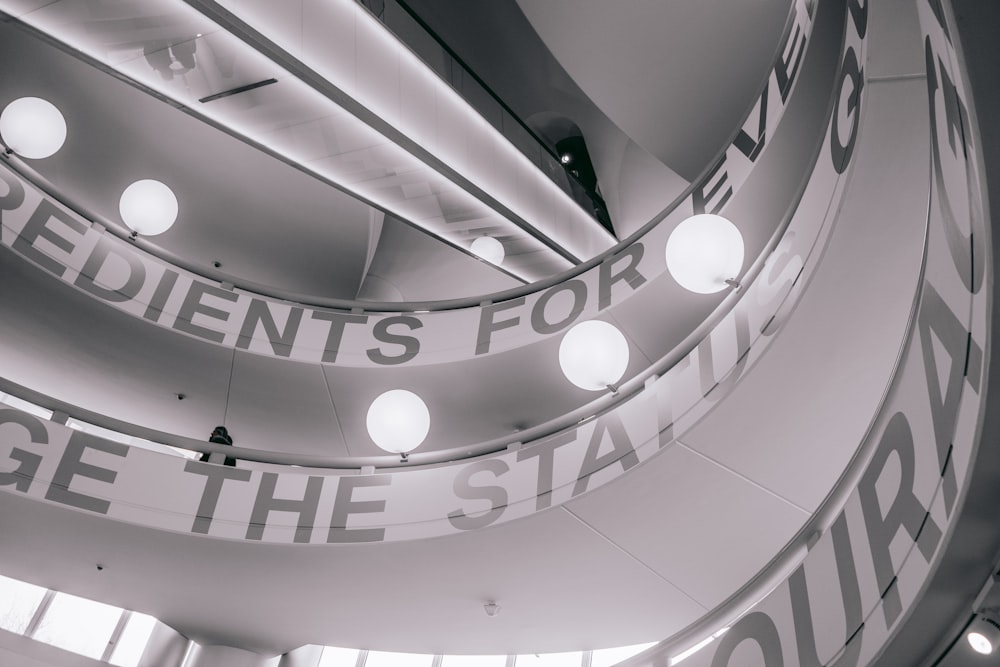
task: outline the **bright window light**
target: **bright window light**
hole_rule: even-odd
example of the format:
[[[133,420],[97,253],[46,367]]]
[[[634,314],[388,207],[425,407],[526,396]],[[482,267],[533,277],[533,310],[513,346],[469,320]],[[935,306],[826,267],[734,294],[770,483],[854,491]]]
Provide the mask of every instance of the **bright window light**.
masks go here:
[[[37,586],[6,577],[0,576],[0,628],[19,634],[23,634],[27,628],[46,592],[45,588]]]
[[[504,667],[507,659],[506,655],[444,655],[442,658],[442,667]]]
[[[591,667],[609,667],[625,660],[637,654],[654,645],[655,642],[606,649],[594,650],[592,654]]]
[[[101,658],[123,611],[119,608],[63,593],[57,593],[32,638],[51,645],[95,659]]]
[[[50,420],[53,413],[52,411],[19,398],[5,393],[0,392],[0,403],[23,411],[39,418],[46,420]]]
[[[338,647],[326,646],[323,650],[320,661],[316,667],[354,667],[357,661],[359,650]]]
[[[581,667],[583,654],[580,650],[576,652],[540,654],[533,654],[517,655],[515,663],[515,667]]]
[[[191,459],[200,456],[201,453],[157,443],[149,440],[133,436],[89,423],[70,417],[65,424],[72,428],[107,440],[171,455],[181,456]]]
[[[116,645],[109,664],[121,667],[137,667],[156,623],[156,619],[148,615],[132,612],[123,632]]]
[[[690,648],[670,658],[669,664],[671,667],[678,664],[699,651],[727,632],[729,628],[725,627],[694,645]]]
[[[417,654],[373,651],[369,651],[365,663],[365,667],[430,667],[434,656],[430,654]]]

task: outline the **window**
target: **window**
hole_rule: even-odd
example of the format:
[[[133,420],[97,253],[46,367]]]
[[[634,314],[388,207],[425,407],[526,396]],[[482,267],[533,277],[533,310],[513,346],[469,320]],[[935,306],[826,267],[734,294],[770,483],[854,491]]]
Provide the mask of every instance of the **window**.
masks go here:
[[[110,660],[110,664],[120,667],[136,667],[145,649],[156,622],[156,618],[140,613],[132,612],[124,629],[116,644],[114,651]]]
[[[576,652],[540,654],[532,654],[518,655],[515,663],[515,667],[581,667],[582,663],[582,652],[578,651]]]
[[[182,456],[189,459],[200,456],[200,453],[157,443],[148,440],[112,430],[70,417],[65,424],[76,430],[98,437],[130,446],[142,448],[166,454]]]
[[[46,593],[47,589],[5,577],[0,576],[0,628],[19,634],[23,634],[31,621],[41,601]]]
[[[504,655],[445,655],[442,659],[442,667],[505,667],[507,657]]]
[[[374,651],[369,651],[366,661],[365,667],[431,667],[434,656],[429,654],[416,654]]]
[[[119,608],[63,593],[57,593],[33,635],[34,639],[95,659],[101,658],[123,611]]]
[[[316,667],[355,667],[360,650],[355,649],[351,649],[328,646],[323,648],[320,661]]]
[[[609,667],[625,660],[654,645],[655,642],[642,644],[597,650],[592,651],[591,667]]]

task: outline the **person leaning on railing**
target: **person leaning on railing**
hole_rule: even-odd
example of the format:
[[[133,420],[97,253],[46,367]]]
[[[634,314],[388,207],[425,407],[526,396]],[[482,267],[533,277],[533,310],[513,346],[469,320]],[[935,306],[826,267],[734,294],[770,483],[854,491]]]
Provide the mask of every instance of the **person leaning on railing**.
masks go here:
[[[236,466],[236,459],[217,452],[205,452],[200,456],[199,461],[219,464],[221,463],[227,466]],[[233,440],[225,426],[218,426],[213,431],[208,441],[212,443],[232,446]]]

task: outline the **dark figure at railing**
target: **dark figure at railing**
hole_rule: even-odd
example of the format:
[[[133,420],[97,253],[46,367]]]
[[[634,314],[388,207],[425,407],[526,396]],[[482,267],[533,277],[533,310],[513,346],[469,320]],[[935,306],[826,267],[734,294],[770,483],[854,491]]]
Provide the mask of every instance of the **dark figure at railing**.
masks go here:
[[[219,453],[205,452],[198,460],[202,462],[218,463],[222,462],[226,466],[236,466],[236,459]],[[227,445],[232,446],[233,440],[225,426],[217,426],[213,431],[209,439],[211,443]]]

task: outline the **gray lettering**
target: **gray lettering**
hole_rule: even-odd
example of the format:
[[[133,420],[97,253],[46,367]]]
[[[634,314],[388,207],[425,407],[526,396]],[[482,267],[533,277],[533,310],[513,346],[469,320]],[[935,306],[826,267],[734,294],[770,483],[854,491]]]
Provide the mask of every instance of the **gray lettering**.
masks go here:
[[[279,331],[268,303],[260,299],[252,297],[236,345],[239,349],[248,349],[258,326],[263,325],[264,330],[273,351],[278,356],[289,357],[299,328],[303,312],[301,307],[291,307],[283,332]]]
[[[925,559],[930,560],[942,536],[941,530],[913,492],[915,473],[915,453],[911,428],[905,415],[899,411],[890,418],[873,458],[857,486],[870,545],[872,560],[883,601],[883,610],[887,627],[891,627],[902,611],[898,590],[893,584],[895,575],[889,547],[893,538],[902,526],[916,543]],[[876,485],[893,451],[897,454],[902,469],[899,489],[888,510],[882,512],[876,490]]]
[[[146,267],[137,257],[131,254],[114,253],[115,255],[126,262],[129,267],[129,273],[124,285],[117,288],[107,288],[97,285],[95,280],[100,270],[113,250],[113,245],[107,237],[101,237],[98,241],[77,278],[75,282],[75,286],[92,295],[110,302],[124,302],[133,299],[141,289],[146,277]]]
[[[946,465],[959,410],[964,372],[969,357],[982,360],[982,352],[955,315],[930,283],[924,282],[917,322],[924,365],[939,465],[942,475],[942,495],[947,513],[949,517],[957,495],[957,482],[954,468]],[[940,340],[949,359],[949,370],[944,391],[940,385],[932,334]],[[971,382],[977,375],[966,377],[974,390],[978,391],[978,385]]]
[[[639,463],[635,450],[617,412],[613,411],[605,414],[598,418],[580,469],[579,474],[572,493],[574,497],[586,491],[590,476],[596,472],[616,462],[622,466],[622,470],[626,471]],[[606,432],[609,436],[612,444],[612,450],[602,455],[598,454]]]
[[[369,513],[380,513],[385,511],[386,500],[353,501],[353,491],[359,487],[386,486],[391,485],[391,475],[369,475],[367,476],[344,476],[339,479],[327,542],[332,543],[378,542],[384,539],[385,528],[347,529],[347,522],[350,514]]]
[[[498,459],[487,459],[463,467],[455,477],[453,488],[455,495],[460,498],[470,500],[486,500],[491,508],[475,516],[471,516],[461,508],[448,513],[449,522],[458,530],[471,530],[484,527],[499,519],[505,510],[508,500],[506,489],[500,485],[480,486],[471,485],[471,477],[480,472],[492,473],[497,479],[510,470],[507,463]]]
[[[554,286],[543,292],[532,308],[531,317],[531,327],[540,334],[550,334],[561,330],[573,322],[582,312],[586,304],[587,294],[587,285],[579,279],[570,279]],[[545,312],[547,306],[555,294],[568,290],[573,296],[573,303],[567,315],[562,319],[555,322],[550,322],[546,319]]]
[[[640,242],[636,242],[622,251],[611,259],[599,264],[598,309],[602,310],[611,305],[611,295],[613,284],[624,280],[632,290],[636,290],[646,282],[646,278],[636,269],[644,254],[644,245]],[[628,258],[628,264],[618,273],[611,273],[622,258]]]
[[[13,447],[10,456],[12,460],[19,462],[18,468],[10,472],[0,473],[0,486],[8,486],[13,485],[16,491],[27,493],[42,461],[42,457],[17,447]],[[18,424],[27,430],[31,442],[37,444],[45,444],[49,442],[47,429],[38,419],[29,414],[17,410],[7,409],[0,409],[0,425],[7,423]]]
[[[349,324],[365,324],[368,320],[368,316],[357,314],[346,314],[329,311],[313,311],[311,316],[313,320],[325,321],[330,323],[322,359],[322,363],[336,363],[345,328]]]
[[[805,564],[799,566],[789,579],[789,586],[797,647],[800,667],[819,667],[823,664],[833,667],[855,667],[858,663],[861,646],[860,637],[863,627],[862,605],[859,582],[851,548],[851,542],[845,515],[841,513],[832,525],[831,530],[838,578],[845,615],[845,650],[833,663],[821,663],[817,651],[813,622],[805,573]],[[858,637],[853,641],[857,632]]]
[[[479,355],[489,352],[492,334],[497,331],[517,326],[521,318],[517,316],[498,322],[494,320],[494,315],[498,312],[515,308],[521,306],[525,303],[525,297],[518,298],[496,304],[484,305],[480,310],[480,320],[477,335],[477,340],[475,354]]]
[[[111,484],[113,484],[117,476],[117,471],[82,462],[83,454],[88,448],[112,454],[123,458],[127,456],[129,448],[125,444],[102,440],[78,431],[73,431],[45,496],[49,500],[106,515],[110,505],[109,501],[70,490],[70,486],[75,476],[81,476]]]
[[[279,474],[270,472],[263,472],[258,489],[245,539],[262,540],[265,527],[271,512],[288,512],[298,514],[298,520],[293,541],[297,543],[308,543],[316,517],[323,484],[323,477],[309,475],[303,499],[299,500],[274,498],[274,494]]]
[[[7,193],[0,197],[0,220],[2,220],[2,211],[16,211],[24,202],[25,196],[25,192],[22,184],[14,175],[7,172],[0,172],[0,179],[7,185],[8,189]]]
[[[718,214],[733,194],[732,187],[728,185],[728,175],[724,167],[726,158],[724,153],[721,158],[698,186],[692,192],[692,204],[694,214],[703,214],[707,212]],[[716,201],[709,212],[708,205],[718,195],[720,200]]]
[[[939,211],[942,217],[943,227],[952,259],[963,284],[972,293],[978,293],[983,281],[985,264],[985,254],[982,244],[972,244],[970,238],[961,232],[947,191],[941,155],[942,141],[938,125],[939,121],[937,106],[939,87],[944,110],[948,144],[953,155],[967,161],[967,148],[963,127],[968,127],[968,113],[958,94],[956,87],[948,76],[940,59],[935,59],[929,36],[925,41],[925,50],[931,134],[932,162]],[[983,230],[983,215],[976,202],[969,198],[970,212],[969,219],[973,232]],[[960,144],[956,147],[956,134]]]
[[[175,271],[165,269],[150,301],[143,315],[144,318],[155,322],[157,322],[176,283],[178,275]]]
[[[571,432],[566,432],[554,436],[542,442],[518,451],[516,460],[520,462],[532,458],[538,458],[538,473],[536,489],[536,510],[541,510],[551,505],[551,494],[553,485],[554,469],[554,455],[557,448],[575,441],[575,434]]]
[[[846,51],[837,84],[837,95],[834,115],[830,127],[830,149],[832,163],[838,174],[842,174],[851,160],[857,137],[860,119],[860,112],[861,96],[864,85],[864,71],[860,68],[854,48],[850,46]],[[838,121],[843,102],[844,84],[849,78],[851,82],[851,91],[846,100],[845,113],[851,117],[851,130],[846,144],[841,140]]]
[[[217,343],[222,343],[225,335],[222,331],[218,331],[194,324],[193,318],[199,314],[224,322],[228,321],[230,313],[226,311],[201,303],[202,297],[207,294],[231,302],[236,302],[239,297],[233,292],[205,283],[194,281],[191,285],[173,325],[174,329]]]
[[[393,356],[386,355],[377,348],[367,349],[367,357],[375,363],[382,365],[392,365],[401,364],[411,360],[419,353],[420,343],[418,339],[414,337],[391,333],[389,327],[397,324],[408,327],[412,331],[423,327],[423,322],[418,318],[411,316],[391,316],[379,320],[373,327],[372,334],[375,339],[381,342],[400,345],[404,348],[401,354]]]
[[[56,276],[61,278],[68,267],[33,246],[37,238],[43,238],[68,254],[75,250],[76,244],[46,225],[50,219],[56,219],[78,234],[83,235],[87,229],[87,225],[71,217],[48,200],[42,199],[22,230],[12,243],[12,249]]]
[[[192,533],[208,534],[211,523],[214,517],[222,487],[226,480],[232,480],[245,482],[250,480],[252,474],[249,470],[194,461],[187,461],[183,471],[206,476],[206,483],[199,504],[194,522],[191,529]]]
[[[738,621],[721,637],[719,645],[712,659],[711,667],[728,667],[733,653],[740,643],[750,639],[759,646],[763,660],[763,667],[783,667],[784,663],[781,644],[777,629],[772,619],[764,613],[757,611],[745,615]]]

